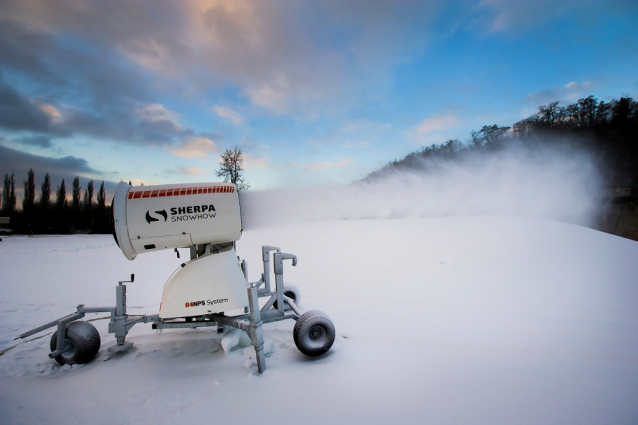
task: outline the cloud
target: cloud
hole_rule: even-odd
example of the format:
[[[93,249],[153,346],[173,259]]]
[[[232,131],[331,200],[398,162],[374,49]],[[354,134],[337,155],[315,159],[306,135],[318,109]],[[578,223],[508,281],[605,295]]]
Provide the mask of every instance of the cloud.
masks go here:
[[[21,73],[29,74],[49,83],[56,80],[54,73],[50,72],[46,63],[50,53],[59,50],[49,34],[34,33],[28,29],[26,23],[10,18],[12,6],[19,6],[18,9],[25,5],[18,5],[5,2],[4,6],[0,6],[0,14],[3,18],[0,25],[0,55],[3,59],[3,67],[14,69]]]
[[[536,106],[544,105],[556,101],[569,102],[573,102],[586,95],[593,89],[594,85],[590,80],[582,83],[570,82],[561,87],[551,89],[547,89],[525,96],[524,101],[533,105]]]
[[[60,122],[62,120],[60,111],[55,107],[52,105],[44,103],[40,103],[38,106],[43,112],[49,116],[52,123],[56,124]]]
[[[135,111],[140,118],[145,121],[152,122],[156,122],[167,121],[172,123],[175,128],[181,128],[177,122],[179,117],[178,114],[165,108],[162,104],[150,104],[136,109]]]
[[[61,81],[61,93],[67,85],[84,86],[82,92],[109,102],[122,98],[150,101],[155,90],[198,92],[227,83],[241,92],[256,105],[275,111],[298,112],[320,105],[336,106],[335,99],[364,89],[363,78],[374,78],[392,88],[389,76],[394,67],[418,57],[427,47],[430,29],[439,12],[441,1],[411,1],[391,2],[380,0],[361,2],[299,2],[295,0],[275,0],[268,2],[245,0],[187,0],[180,2],[133,2],[126,0],[103,2],[82,1],[66,2],[64,7],[47,0],[13,1],[0,3],[0,15],[5,20],[0,27],[0,56],[18,71]],[[75,83],[71,79],[81,75],[82,81]]]
[[[0,177],[14,172],[16,180],[16,191],[22,194],[22,185],[18,183],[27,178],[28,169],[33,169],[35,173],[36,183],[38,195],[40,190],[40,183],[43,179],[46,173],[50,173],[52,184],[52,191],[54,191],[64,178],[67,185],[67,190],[69,190],[71,182],[75,176],[79,176],[83,188],[85,188],[88,181],[93,177],[98,177],[106,174],[98,170],[93,169],[85,159],[72,156],[68,156],[59,158],[52,158],[31,154],[5,146],[0,145]],[[113,194],[117,183],[111,181],[105,180],[105,188],[109,197]]]
[[[209,174],[209,172],[205,170],[191,166],[180,166],[180,167],[173,169],[166,170],[167,173],[172,174],[178,174],[188,176],[195,176],[205,174]]]
[[[169,147],[168,151],[177,156],[192,159],[198,157],[204,157],[209,155],[209,154],[218,152],[219,150],[218,146],[210,139],[203,137],[187,137],[180,145]]]
[[[259,86],[247,89],[247,93],[249,97],[254,104],[281,112],[287,107],[286,100],[289,95],[290,86],[287,81],[285,76],[281,75],[275,79]]]
[[[346,166],[354,162],[354,159],[350,158],[345,158],[340,161],[336,162],[311,162],[301,167],[301,168],[309,171],[313,171],[317,169],[336,168],[341,168]]]
[[[163,147],[178,144],[185,138],[195,136],[195,131],[188,129],[183,129],[178,123],[160,115],[158,110],[148,109],[141,105],[137,107],[127,107],[104,112],[90,111],[73,108],[66,109],[66,119],[60,126],[73,134],[82,134],[101,139],[108,139],[115,142],[125,142],[143,145]]]
[[[267,159],[256,156],[246,153],[244,153],[244,163],[247,170],[252,170],[258,168],[264,169],[268,169],[268,161]]]
[[[50,132],[57,117],[51,113],[50,105],[43,105],[29,99],[11,87],[5,82],[0,72],[0,128],[15,131],[26,130],[40,132]]]
[[[23,168],[27,170],[31,166],[35,166],[41,169],[45,169],[49,172],[79,173],[84,174],[102,174],[102,173],[90,167],[85,159],[72,156],[68,156],[60,158],[52,158],[30,154],[5,146],[0,145],[0,169],[4,170],[17,169]]]
[[[50,138],[45,136],[23,136],[25,137],[15,138],[11,141],[26,145],[35,146],[42,148],[48,148],[52,147],[52,143]]]
[[[381,122],[367,119],[346,119],[341,122],[339,126],[322,129],[310,137],[310,142],[316,146],[336,145],[342,148],[363,148],[379,141],[387,138],[393,128],[391,124]]]
[[[241,124],[244,120],[244,117],[237,112],[227,107],[219,105],[214,105],[213,109],[217,115],[234,124],[235,125]]]
[[[82,108],[66,105],[60,108],[48,103],[31,100],[4,82],[0,73],[0,127],[9,130],[37,133],[13,140],[20,143],[47,147],[51,147],[51,138],[84,135],[103,140],[108,140],[118,143],[131,143],[162,148],[172,151],[175,147],[193,149],[193,139],[222,140],[224,135],[218,132],[198,133],[189,128],[183,128],[179,122],[179,115],[159,103],[116,102],[108,108]],[[200,142],[200,150],[212,150],[206,149],[205,142]]]
[[[587,8],[596,2],[588,0],[564,0],[560,2],[549,0],[522,1],[518,0],[481,0],[475,9],[480,17],[476,20],[483,27],[490,32],[520,32],[525,31],[543,24],[557,17],[580,9]]]
[[[417,125],[415,129],[417,133],[422,134],[426,134],[431,133],[456,127],[460,124],[460,119],[455,115],[442,115],[436,114],[424,120]]]
[[[89,36],[86,40],[73,40],[83,48],[74,50],[63,43],[54,41],[53,27],[62,30],[55,24],[56,16],[61,19],[57,10],[37,1],[15,3],[8,2],[0,5],[0,15],[6,17],[13,16],[14,20],[4,20],[0,25],[0,54],[3,58],[3,70],[19,73],[29,84],[20,84],[21,89],[37,93],[46,93],[46,99],[40,99],[21,92],[6,80],[0,72],[0,127],[12,131],[26,131],[54,137],[70,137],[76,133],[121,142],[129,142],[152,145],[175,144],[185,137],[194,135],[195,131],[181,128],[176,115],[157,103],[149,102],[151,95],[148,79],[141,76],[138,70],[123,62],[121,57],[107,50],[100,53],[100,60],[96,60]],[[31,14],[33,10],[46,13],[42,16]],[[73,39],[74,35],[72,30],[65,38]],[[30,25],[15,20],[20,19],[34,24]]]

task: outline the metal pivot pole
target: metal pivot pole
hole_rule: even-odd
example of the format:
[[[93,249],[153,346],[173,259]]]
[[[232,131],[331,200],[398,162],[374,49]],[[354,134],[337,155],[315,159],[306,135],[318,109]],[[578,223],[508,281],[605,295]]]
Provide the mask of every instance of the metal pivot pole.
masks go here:
[[[277,253],[281,252],[279,247],[265,245],[267,246],[262,246],[262,257],[264,269],[263,278],[265,288],[269,294],[271,292],[270,281],[270,272],[269,268],[270,258],[270,251],[276,251]]]
[[[240,264],[241,269],[243,273],[245,279],[248,284],[248,275],[247,264],[246,260],[242,260]],[[244,309],[244,313],[248,313],[249,311],[248,307],[245,307]],[[238,257],[237,257],[238,259],[240,258]]]
[[[114,333],[116,338],[117,344],[108,348],[108,351],[113,353],[127,350],[133,346],[133,343],[124,341],[128,332],[126,324],[127,319],[126,308],[126,286],[122,283],[133,282],[135,277],[132,273],[130,281],[120,281],[116,287],[116,309],[115,317],[109,324],[109,331]]]
[[[292,265],[295,266],[297,265],[297,258],[294,254],[280,253],[279,252],[274,254],[273,258],[274,262],[274,267],[276,290],[278,303],[277,304],[277,308],[282,315],[284,312],[284,289],[283,274],[284,270],[283,265],[283,261],[288,259],[292,259]]]
[[[248,293],[249,306],[250,310],[250,324],[248,328],[248,334],[255,351],[258,371],[261,375],[266,369],[263,334],[261,316],[259,307],[257,287],[251,284],[247,291]]]

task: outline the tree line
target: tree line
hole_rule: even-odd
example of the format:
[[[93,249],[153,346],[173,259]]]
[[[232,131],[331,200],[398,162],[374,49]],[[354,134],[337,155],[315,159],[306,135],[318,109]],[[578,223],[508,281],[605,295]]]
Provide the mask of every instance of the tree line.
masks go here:
[[[24,192],[21,209],[17,209],[17,197],[15,191],[15,173],[5,174],[0,203],[0,216],[10,218],[10,228],[17,233],[26,234],[66,234],[78,232],[103,233],[112,233],[111,205],[106,205],[104,180],[95,194],[94,180],[88,182],[83,195],[79,175],[73,179],[71,191],[71,203],[68,202],[66,184],[63,178],[54,195],[52,191],[50,174],[46,174],[40,187],[39,196],[36,201],[37,191],[34,172],[31,168],[24,183]],[[216,175],[224,178],[224,182],[236,184],[238,190],[246,190],[250,188],[243,175],[243,151],[238,145],[233,149],[226,149],[220,158],[220,167]]]
[[[53,195],[52,191],[50,174],[46,174],[40,187],[38,200],[34,171],[30,169],[24,182],[24,192],[22,202],[22,209],[17,209],[17,199],[15,191],[15,176],[13,172],[4,176],[3,188],[1,200],[2,217],[10,217],[11,227],[16,233],[29,234],[66,234],[75,232],[110,233],[111,206],[106,204],[104,180],[96,192],[93,180],[89,180],[83,194],[79,176],[73,179],[71,190],[71,202],[67,198],[67,190],[64,178]]]
[[[412,153],[400,160],[392,161],[379,170],[372,172],[363,181],[368,181],[380,178],[394,171],[405,170],[424,171],[428,163],[422,159],[434,158],[452,160],[476,151],[498,151],[514,140],[518,141],[531,148],[549,144],[567,144],[571,147],[587,150],[599,160],[601,174],[610,188],[631,187],[638,187],[638,102],[627,96],[609,102],[599,101],[593,96],[588,96],[562,108],[557,101],[539,107],[536,113],[508,127],[501,127],[497,125],[486,125],[480,130],[470,132],[470,139],[463,143],[456,139],[445,142],[439,145],[433,144]]]

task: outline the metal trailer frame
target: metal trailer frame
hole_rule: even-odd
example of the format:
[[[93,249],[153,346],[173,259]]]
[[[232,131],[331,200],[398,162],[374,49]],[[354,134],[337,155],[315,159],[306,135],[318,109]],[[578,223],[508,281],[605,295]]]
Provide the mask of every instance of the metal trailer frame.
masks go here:
[[[284,260],[292,260],[292,265],[297,266],[297,256],[281,252],[280,248],[271,246],[262,246],[262,256],[264,271],[259,281],[248,284],[247,294],[249,304],[244,310],[244,314],[236,316],[226,316],[223,312],[192,317],[162,319],[157,315],[147,315],[131,318],[126,313],[126,283],[134,283],[134,273],[129,281],[119,281],[116,287],[116,305],[112,307],[87,307],[83,304],[78,305],[75,312],[19,335],[16,339],[23,339],[57,325],[57,345],[55,350],[48,355],[52,359],[72,349],[72,344],[66,337],[66,325],[84,317],[86,313],[107,312],[111,314],[107,332],[115,334],[116,344],[106,349],[112,353],[122,352],[131,348],[133,343],[125,340],[129,330],[137,323],[152,323],[152,329],[183,328],[191,328],[217,326],[219,331],[223,332],[225,327],[231,327],[243,330],[247,333],[255,350],[258,372],[263,373],[266,369],[262,324],[289,319],[298,320],[301,315],[300,310],[292,299],[284,295],[283,264]],[[271,252],[273,252],[273,266],[275,277],[275,290],[271,288],[269,265]],[[191,260],[197,258],[199,251],[195,245],[190,247]],[[240,264],[246,281],[248,281],[246,260],[242,260]],[[271,297],[260,310],[258,298]],[[286,303],[293,312],[285,308]],[[277,308],[273,307],[277,301]]]

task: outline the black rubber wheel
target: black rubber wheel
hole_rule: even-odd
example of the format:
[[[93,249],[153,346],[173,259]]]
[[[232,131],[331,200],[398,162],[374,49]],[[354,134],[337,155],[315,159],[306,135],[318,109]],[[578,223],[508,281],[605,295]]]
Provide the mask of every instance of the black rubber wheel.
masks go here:
[[[82,364],[90,362],[95,356],[99,350],[101,343],[101,339],[98,331],[93,325],[85,321],[77,321],[67,324],[66,339],[70,341],[74,348],[54,358],[60,365],[69,364]],[[57,349],[57,329],[51,337],[50,346],[52,352]]]
[[[284,286],[284,292],[283,290],[284,295],[292,299],[296,306],[300,306],[300,291],[298,287],[294,285],[291,284]],[[284,309],[287,310],[291,310],[290,306],[285,302]],[[278,309],[278,303],[275,301],[273,305],[273,309]]]
[[[294,340],[297,347],[303,354],[312,357],[320,356],[326,353],[331,347],[335,339],[335,329],[333,324],[329,317],[323,312],[316,310],[311,310],[300,316],[295,325],[293,333]]]

